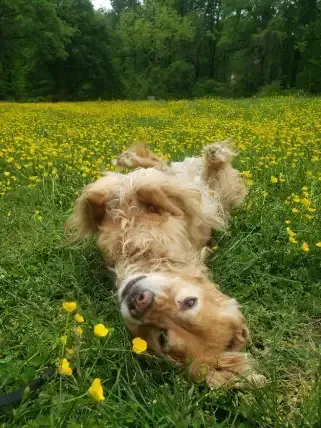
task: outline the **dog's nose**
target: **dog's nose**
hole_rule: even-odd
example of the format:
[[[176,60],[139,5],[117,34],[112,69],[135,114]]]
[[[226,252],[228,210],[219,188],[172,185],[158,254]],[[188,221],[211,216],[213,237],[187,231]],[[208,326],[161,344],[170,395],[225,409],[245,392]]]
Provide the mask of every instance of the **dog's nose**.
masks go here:
[[[134,304],[136,311],[140,312],[146,309],[152,302],[153,298],[153,294],[149,291],[142,291],[137,294]]]
[[[133,316],[141,314],[152,304],[153,298],[154,297],[152,292],[146,290],[144,291],[140,291],[132,295],[132,296],[128,305],[131,315]]]

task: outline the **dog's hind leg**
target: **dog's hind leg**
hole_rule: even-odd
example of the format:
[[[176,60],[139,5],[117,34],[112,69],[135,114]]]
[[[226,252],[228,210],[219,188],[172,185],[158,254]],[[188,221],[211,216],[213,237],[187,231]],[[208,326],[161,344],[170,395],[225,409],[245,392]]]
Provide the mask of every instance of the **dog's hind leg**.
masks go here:
[[[120,155],[117,159],[114,159],[113,163],[115,166],[119,166],[131,169],[144,168],[155,168],[161,170],[167,170],[167,165],[161,158],[156,155],[143,144],[138,144],[131,147]]]
[[[205,146],[204,161],[204,166],[203,179],[207,184],[219,197],[223,208],[229,212],[234,208],[242,203],[247,193],[243,178],[237,170],[233,168],[231,163],[236,154],[228,145],[229,140],[226,140],[219,143],[214,143],[206,147]]]

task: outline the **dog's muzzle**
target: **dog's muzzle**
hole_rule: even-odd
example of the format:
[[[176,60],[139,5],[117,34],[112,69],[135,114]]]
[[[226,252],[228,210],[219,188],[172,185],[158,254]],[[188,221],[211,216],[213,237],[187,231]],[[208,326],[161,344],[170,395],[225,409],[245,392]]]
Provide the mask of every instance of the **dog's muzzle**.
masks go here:
[[[121,293],[121,301],[125,302],[128,308],[130,315],[135,318],[139,318],[150,308],[152,304],[154,299],[154,295],[151,291],[144,289],[144,285],[140,283],[146,278],[146,275],[142,275],[128,281]]]

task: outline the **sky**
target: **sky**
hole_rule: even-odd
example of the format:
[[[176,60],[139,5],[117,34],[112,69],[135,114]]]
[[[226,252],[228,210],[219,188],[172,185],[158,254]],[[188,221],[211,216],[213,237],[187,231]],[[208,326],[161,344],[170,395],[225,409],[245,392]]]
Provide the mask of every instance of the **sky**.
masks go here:
[[[108,9],[110,8],[110,1],[108,0],[91,0],[91,1],[93,4],[95,9],[99,9],[101,7]]]

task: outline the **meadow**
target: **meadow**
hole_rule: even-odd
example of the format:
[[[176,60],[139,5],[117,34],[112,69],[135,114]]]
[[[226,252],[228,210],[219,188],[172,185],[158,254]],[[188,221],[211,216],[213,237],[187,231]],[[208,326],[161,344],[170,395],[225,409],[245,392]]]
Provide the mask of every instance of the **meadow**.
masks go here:
[[[33,104],[0,104],[0,395],[32,381],[48,367],[56,367],[65,358],[65,366],[36,393],[25,393],[22,404],[0,410],[0,427],[52,427],[56,428],[105,427],[178,427],[321,427],[321,117],[321,99],[282,98],[235,100],[210,100],[163,102],[116,102]],[[157,358],[141,359],[132,351],[130,338],[119,315],[112,274],[106,267],[92,240],[72,247],[67,245],[64,236],[64,224],[82,187],[100,176],[103,170],[113,170],[111,160],[134,141],[145,139],[155,152],[170,160],[181,160],[184,156],[200,154],[204,145],[231,136],[239,153],[234,165],[244,174],[250,192],[244,204],[234,212],[229,231],[213,235],[208,263],[214,278],[224,292],[237,298],[247,318],[252,337],[249,350],[257,359],[260,371],[269,379],[263,390],[249,392],[216,390],[186,380],[178,369]],[[88,390],[95,378],[100,378],[105,400],[90,396]],[[94,326],[100,323],[109,329],[104,338],[94,335]],[[62,306],[67,301],[77,302],[77,310],[70,314]]]

